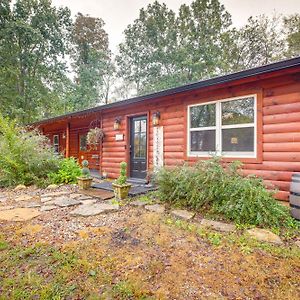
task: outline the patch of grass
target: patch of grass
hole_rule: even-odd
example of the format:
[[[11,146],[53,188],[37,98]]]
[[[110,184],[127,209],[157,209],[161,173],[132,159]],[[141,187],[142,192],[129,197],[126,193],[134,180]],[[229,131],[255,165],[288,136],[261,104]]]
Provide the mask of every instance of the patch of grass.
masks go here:
[[[300,250],[297,246],[293,246],[289,247],[282,245],[278,245],[267,243],[265,243],[252,239],[241,231],[235,233],[225,234],[220,233],[201,227],[200,225],[192,224],[186,221],[181,220],[177,220],[170,218],[165,219],[165,224],[171,226],[175,226],[182,230],[188,231],[195,234],[200,237],[214,246],[220,246],[222,243],[222,246],[231,248],[231,246],[238,247],[243,254],[249,254],[253,252],[258,250],[262,250],[278,257],[287,258],[300,257]],[[245,229],[250,227],[239,226],[239,229]]]
[[[3,250],[7,249],[9,245],[6,241],[2,240],[0,240],[0,251]]]

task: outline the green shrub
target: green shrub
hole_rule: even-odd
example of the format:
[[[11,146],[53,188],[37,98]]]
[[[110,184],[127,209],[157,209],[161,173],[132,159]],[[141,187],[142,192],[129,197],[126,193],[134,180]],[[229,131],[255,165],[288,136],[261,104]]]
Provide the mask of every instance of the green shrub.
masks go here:
[[[90,171],[88,167],[89,166],[89,162],[87,160],[83,160],[81,164],[82,164],[81,174],[82,176],[87,178],[90,177]]]
[[[77,183],[77,177],[81,175],[81,170],[79,165],[75,159],[73,158],[66,158],[62,160],[61,160],[58,171],[49,173],[48,176],[51,182],[57,184],[63,183],[68,184],[73,183]]]
[[[127,163],[125,162],[121,162],[120,165],[120,175],[116,181],[117,184],[122,185],[126,184],[127,178],[126,174],[127,172]]]
[[[57,170],[59,165],[59,157],[56,156],[52,148],[49,144],[49,140],[44,136],[40,134],[38,130],[32,130],[19,126],[15,121],[11,121],[5,118],[0,113],[0,187],[14,186],[19,184],[23,184],[27,185],[34,184],[42,185],[47,179],[47,173]]]
[[[289,215],[288,209],[277,202],[273,197],[274,192],[267,190],[264,185],[262,180],[254,176],[243,177],[239,172],[241,163],[235,162],[228,164],[227,167],[223,166],[218,158],[205,161],[201,161],[193,167],[183,166],[170,169],[161,169],[156,176],[156,181],[158,185],[161,200],[174,204],[187,207],[199,211],[209,210],[215,213],[221,214],[228,219],[235,221],[237,223],[275,227],[285,226],[293,224],[293,220]]]

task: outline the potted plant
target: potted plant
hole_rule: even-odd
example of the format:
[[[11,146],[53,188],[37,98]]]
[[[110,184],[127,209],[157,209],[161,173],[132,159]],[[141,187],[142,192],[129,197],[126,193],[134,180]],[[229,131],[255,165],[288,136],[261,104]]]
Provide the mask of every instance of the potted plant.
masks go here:
[[[118,199],[125,199],[128,195],[129,191],[132,185],[126,182],[127,180],[126,172],[127,166],[126,162],[121,162],[120,165],[120,175],[116,181],[112,183],[113,189],[114,189],[115,197]]]
[[[97,147],[99,144],[103,139],[104,138],[104,134],[103,129],[99,128],[100,127],[96,127],[94,128],[89,130],[87,134],[87,143],[91,148],[92,149],[97,149]]]
[[[88,167],[89,164],[87,160],[83,160],[82,163],[81,176],[77,178],[78,180],[78,185],[80,189],[87,189],[91,187],[91,184],[93,179],[90,174],[90,171]]]

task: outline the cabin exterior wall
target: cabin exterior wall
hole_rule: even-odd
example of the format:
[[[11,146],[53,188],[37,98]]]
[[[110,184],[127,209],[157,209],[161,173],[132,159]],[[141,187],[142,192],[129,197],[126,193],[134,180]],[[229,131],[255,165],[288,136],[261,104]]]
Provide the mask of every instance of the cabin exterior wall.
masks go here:
[[[87,132],[91,123],[95,120],[99,120],[105,134],[104,140],[95,153],[99,155],[98,168],[100,172],[104,171],[112,178],[116,178],[119,173],[119,164],[123,161],[129,161],[129,119],[133,116],[144,115],[148,116],[147,157],[147,170],[153,170],[153,130],[152,117],[155,112],[160,112],[159,126],[163,126],[163,158],[165,167],[179,165],[185,162],[192,164],[201,159],[205,159],[209,157],[189,157],[187,149],[188,134],[187,121],[187,114],[189,105],[202,103],[253,94],[257,96],[257,154],[255,158],[224,158],[225,161],[239,160],[244,163],[243,170],[244,174],[255,174],[263,178],[267,186],[274,187],[279,190],[275,197],[281,200],[288,200],[291,177],[294,172],[300,172],[300,71],[295,74],[282,74],[273,78],[258,78],[250,80],[241,80],[230,85],[214,87],[187,92],[141,102],[137,104],[131,104],[116,108],[112,108],[79,117],[74,117],[51,123],[41,124],[40,127],[52,142],[54,134],[59,134],[62,141],[61,149],[65,153],[66,148],[69,147],[68,155],[80,158],[79,143],[79,132]],[[119,130],[114,130],[114,121],[116,117],[121,117],[121,126]],[[69,125],[69,139],[62,138]],[[116,134],[123,134],[123,140],[116,140]]]

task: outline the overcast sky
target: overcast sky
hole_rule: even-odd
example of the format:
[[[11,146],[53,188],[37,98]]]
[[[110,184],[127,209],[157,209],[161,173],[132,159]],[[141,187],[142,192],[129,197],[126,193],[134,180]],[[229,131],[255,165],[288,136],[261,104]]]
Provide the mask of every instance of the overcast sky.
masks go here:
[[[132,23],[133,20],[138,17],[139,9],[155,1],[147,0],[51,0],[57,6],[68,6],[71,10],[73,16],[79,12],[95,17],[100,17],[106,22],[105,29],[109,35],[110,47],[113,52],[115,52],[118,44],[122,41],[122,33],[128,24]],[[249,16],[254,15],[253,16],[265,13],[265,14],[270,15],[275,11],[278,13],[287,14],[300,13],[300,0],[220,0],[220,2],[224,4],[226,9],[230,12],[232,16],[233,24],[238,27],[242,26],[246,21]],[[166,3],[168,7],[176,11],[182,3],[190,4],[192,0],[163,0],[162,2]]]

